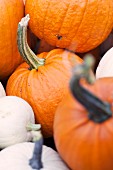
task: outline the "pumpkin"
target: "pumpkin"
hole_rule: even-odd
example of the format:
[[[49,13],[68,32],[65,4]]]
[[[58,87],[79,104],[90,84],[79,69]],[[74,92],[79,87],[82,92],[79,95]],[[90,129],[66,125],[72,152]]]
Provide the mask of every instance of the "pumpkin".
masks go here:
[[[1,82],[0,83],[0,97],[5,96],[6,96],[5,90]]]
[[[0,148],[4,148],[14,144],[22,142],[31,141],[32,137],[31,132],[32,130],[36,130],[40,129],[40,125],[35,125],[34,113],[31,107],[26,101],[21,98],[14,96],[6,96],[0,98]]]
[[[69,170],[69,169],[62,160],[57,152],[50,148],[44,145],[42,145],[43,143],[43,139],[40,137],[38,137],[38,141],[37,139],[34,143],[30,142],[27,142],[16,144],[12,146],[8,147],[4,149],[0,152],[0,169],[2,169],[6,170],[10,167],[11,170],[31,170],[35,169],[36,170]]]
[[[27,44],[25,34],[26,36],[26,29],[29,19],[29,15],[27,15],[24,19],[23,17],[20,23],[19,22],[18,33],[18,42],[19,50],[21,54],[26,61],[28,63],[24,63],[17,68],[15,72],[11,75],[7,82],[6,91],[7,95],[19,96],[26,100],[32,107],[35,114],[36,123],[40,123],[42,128],[43,135],[46,137],[52,136],[53,132],[53,122],[55,110],[65,94],[68,86],[68,82],[71,75],[71,68],[73,64],[72,64],[71,60],[75,60],[75,64],[83,62],[82,61],[82,59],[74,54],[70,52],[62,50],[63,49],[55,49],[47,53],[47,52],[42,53],[37,56],[31,50]]]
[[[55,114],[54,123],[54,136],[56,147],[59,153],[63,159],[68,165],[72,170],[102,170],[113,169],[113,149],[112,145],[113,137],[113,116],[112,118],[113,110],[113,78],[102,78],[97,80],[96,79],[94,83],[89,71],[90,66],[92,61],[89,60],[78,66],[73,69],[73,75],[70,81],[70,88],[66,97],[62,101],[58,107]],[[88,83],[93,83],[92,85]]]
[[[31,21],[30,19],[29,26],[35,35],[40,39],[42,39],[46,41],[50,45],[62,48],[66,48],[72,51],[81,52],[86,52],[96,47],[104,41],[112,30],[113,22],[113,0],[101,1],[95,0],[91,1],[83,0],[85,1],[66,0],[60,1],[62,0],[26,0],[25,9],[25,13],[30,15]]]
[[[18,23],[20,20],[24,15],[24,5],[23,0],[1,0],[0,3],[1,10],[0,15],[0,80],[7,79],[10,74],[11,76],[11,74],[22,61],[23,61],[18,51],[17,42],[17,31]]]
[[[96,76],[97,80],[98,78],[107,77],[113,77],[113,66],[112,62],[113,54],[113,47],[107,51],[101,59],[96,69]]]

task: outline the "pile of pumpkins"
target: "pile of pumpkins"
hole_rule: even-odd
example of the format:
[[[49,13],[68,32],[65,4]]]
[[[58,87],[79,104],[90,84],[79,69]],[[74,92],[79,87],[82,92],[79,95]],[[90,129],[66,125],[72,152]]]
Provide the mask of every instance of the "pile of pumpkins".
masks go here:
[[[0,168],[6,170],[9,166],[13,170],[40,170],[44,169],[51,170],[113,170],[113,165],[112,161],[113,157],[113,150],[111,144],[113,140],[113,119],[112,115],[113,109],[113,75],[112,62],[113,48],[107,51],[104,56],[96,56],[95,49],[99,51],[99,47],[104,42],[113,30],[113,0],[102,1],[94,0],[93,1],[67,0],[13,0],[9,1],[1,0],[0,30],[0,80],[3,84],[0,84]],[[57,151],[43,144],[43,138],[53,137]],[[95,62],[99,63],[95,67]],[[96,70],[94,73],[94,66]]]

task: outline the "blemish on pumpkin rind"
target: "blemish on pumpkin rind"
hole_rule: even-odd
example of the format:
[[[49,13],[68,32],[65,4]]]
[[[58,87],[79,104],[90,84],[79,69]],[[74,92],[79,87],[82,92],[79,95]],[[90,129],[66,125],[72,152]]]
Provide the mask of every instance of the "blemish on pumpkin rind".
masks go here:
[[[60,35],[56,35],[57,39],[60,40],[62,39],[62,36]]]

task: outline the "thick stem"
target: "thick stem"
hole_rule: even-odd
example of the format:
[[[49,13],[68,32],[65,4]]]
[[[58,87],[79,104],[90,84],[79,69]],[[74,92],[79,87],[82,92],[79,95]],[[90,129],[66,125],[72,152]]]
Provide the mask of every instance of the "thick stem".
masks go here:
[[[19,51],[24,60],[27,62],[31,69],[38,69],[39,66],[43,66],[45,62],[45,59],[40,58],[35,55],[35,54],[30,48],[27,42],[27,28],[29,20],[30,20],[29,15],[29,14],[27,15],[23,18],[21,20],[18,25],[17,38],[17,42]]]
[[[35,140],[35,144],[32,158],[29,160],[29,165],[33,168],[31,169],[39,170],[44,167],[43,166],[41,159],[42,155],[43,142],[43,139],[41,133],[39,135],[39,131],[38,133],[36,132],[37,133],[33,132],[34,137],[33,138],[34,142]],[[37,135],[34,135],[35,134]]]
[[[89,62],[89,65],[88,62],[89,58],[87,58],[85,62],[82,64],[78,66],[74,69],[74,74],[70,82],[70,88],[73,95],[88,111],[89,113],[89,119],[94,120],[92,121],[100,123],[106,120],[112,116],[112,113],[110,104],[106,102],[104,102],[96,96],[95,96],[90,92],[83,87],[80,82],[81,78],[85,78],[87,81],[87,82],[91,83],[91,77],[92,75],[90,70],[91,66]],[[91,58],[90,59],[91,61]]]
[[[26,127],[27,131],[36,131],[40,129],[41,127],[41,125],[39,124],[34,124],[30,122],[29,122]]]

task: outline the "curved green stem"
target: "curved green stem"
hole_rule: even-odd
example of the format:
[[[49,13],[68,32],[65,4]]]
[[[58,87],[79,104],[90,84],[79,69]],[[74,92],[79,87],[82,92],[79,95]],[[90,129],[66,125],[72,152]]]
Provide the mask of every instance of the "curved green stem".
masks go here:
[[[40,129],[41,127],[41,125],[39,124],[34,124],[29,122],[26,127],[27,130],[30,131],[36,131]]]
[[[39,66],[43,66],[45,62],[45,59],[40,58],[35,55],[35,54],[30,48],[27,42],[27,29],[28,23],[30,19],[29,14],[27,15],[23,18],[21,20],[18,25],[17,38],[17,42],[19,51],[24,60],[27,62],[31,69],[38,69]]]
[[[29,165],[33,168],[31,169],[39,170],[44,167],[43,166],[41,159],[42,155],[43,142],[43,138],[40,132],[37,133],[36,131],[34,132],[33,133],[33,140],[35,143],[33,154],[32,158],[29,160]]]
[[[100,123],[106,120],[112,116],[112,113],[110,104],[106,102],[104,102],[96,96],[94,95],[83,87],[80,82],[81,78],[85,78],[89,84],[90,83],[92,82],[92,77],[90,69],[91,69],[91,64],[92,58],[86,58],[85,62],[82,64],[74,68],[74,74],[70,82],[70,88],[73,95],[88,111],[89,113],[89,119],[94,120],[92,121]],[[89,61],[90,59],[90,63]]]

